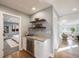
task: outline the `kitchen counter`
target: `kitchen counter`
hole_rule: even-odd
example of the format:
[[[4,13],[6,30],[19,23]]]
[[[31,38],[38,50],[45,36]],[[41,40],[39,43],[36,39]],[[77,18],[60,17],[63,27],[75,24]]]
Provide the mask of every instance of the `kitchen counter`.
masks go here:
[[[49,39],[49,38],[42,36],[27,36],[27,38],[30,38],[36,40],[43,42],[48,39]]]
[[[46,36],[42,36],[42,35],[41,36],[35,36],[35,35],[34,36],[31,35],[31,36],[26,36],[26,40],[27,40],[27,46],[26,47],[27,47],[27,49],[25,49],[30,51],[31,50],[31,52],[36,58],[48,58],[50,56],[50,51],[49,50],[50,50],[50,38],[47,37]],[[32,47],[32,48],[29,48],[29,47]],[[32,51],[31,49],[33,49]],[[29,49],[28,48],[29,48]]]

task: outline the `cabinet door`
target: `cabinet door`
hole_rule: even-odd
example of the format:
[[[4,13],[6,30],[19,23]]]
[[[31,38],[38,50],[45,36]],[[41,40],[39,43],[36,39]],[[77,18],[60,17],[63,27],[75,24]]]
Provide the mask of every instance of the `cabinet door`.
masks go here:
[[[44,50],[43,43],[39,41],[35,41],[35,57],[39,58],[43,58],[44,55],[44,51],[43,48]]]
[[[34,40],[29,38],[27,40],[27,50],[34,55]]]

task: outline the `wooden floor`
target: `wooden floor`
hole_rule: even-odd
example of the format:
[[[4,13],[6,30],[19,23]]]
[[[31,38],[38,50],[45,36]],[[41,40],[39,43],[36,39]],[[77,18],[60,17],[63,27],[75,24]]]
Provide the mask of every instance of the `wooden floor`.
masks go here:
[[[69,45],[70,43],[70,47],[71,48],[66,49],[62,51],[58,52],[55,53],[55,57],[53,58],[79,58],[79,41],[71,41],[71,43],[67,42],[69,41],[65,42],[67,41],[64,42],[64,40],[62,44],[61,44],[59,49],[62,48],[69,47]],[[71,46],[75,46],[73,47],[71,47]]]
[[[21,50],[23,51],[19,51],[12,53],[12,54],[5,57],[6,58],[35,58],[26,52],[27,51]]]
[[[75,49],[70,51],[69,50],[65,51],[59,52],[56,53],[55,58],[79,58],[79,51],[78,53],[79,49],[78,51],[79,47],[76,51]]]
[[[69,46],[71,47],[65,50],[63,50],[58,52],[56,51],[54,58],[79,58],[79,41],[72,41],[68,42],[69,41],[65,42],[67,41],[63,41],[58,50],[61,48],[64,48]],[[22,51],[18,51],[11,54],[5,57],[8,58],[35,58],[29,54],[27,53],[29,52],[24,51],[23,49]],[[72,47],[70,46],[74,46],[77,45],[76,47]],[[71,44],[69,43],[71,42]]]

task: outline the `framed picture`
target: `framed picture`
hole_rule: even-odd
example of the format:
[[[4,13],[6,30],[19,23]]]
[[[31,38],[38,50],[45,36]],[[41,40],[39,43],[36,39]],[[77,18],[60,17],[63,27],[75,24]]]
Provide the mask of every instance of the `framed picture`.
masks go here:
[[[4,33],[9,33],[9,26],[4,26]]]
[[[19,31],[19,25],[16,25],[16,31]]]
[[[12,31],[14,32],[19,31],[19,25],[15,24],[13,24],[12,27]]]

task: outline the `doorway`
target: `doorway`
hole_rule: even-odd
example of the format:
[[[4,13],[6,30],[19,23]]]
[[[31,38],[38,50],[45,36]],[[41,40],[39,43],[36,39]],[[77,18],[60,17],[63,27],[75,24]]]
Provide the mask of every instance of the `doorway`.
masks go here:
[[[20,50],[21,44],[20,46],[21,42],[21,32],[20,27],[21,29],[20,24],[20,17],[12,15],[13,14],[9,14],[3,13],[3,28],[4,32],[3,30],[3,35],[4,45],[3,43],[4,47],[4,57],[5,57],[19,50]]]
[[[67,57],[65,58],[70,57],[78,57],[79,56],[78,51],[79,53],[79,37],[78,39],[79,35],[79,20],[78,20],[76,15],[74,16],[72,17],[74,18],[70,17],[66,19],[62,19],[62,17],[59,21],[59,35],[58,33],[59,37],[59,45],[57,51],[55,53],[55,57],[61,58],[62,57]],[[75,18],[75,16],[76,16],[76,17]]]

